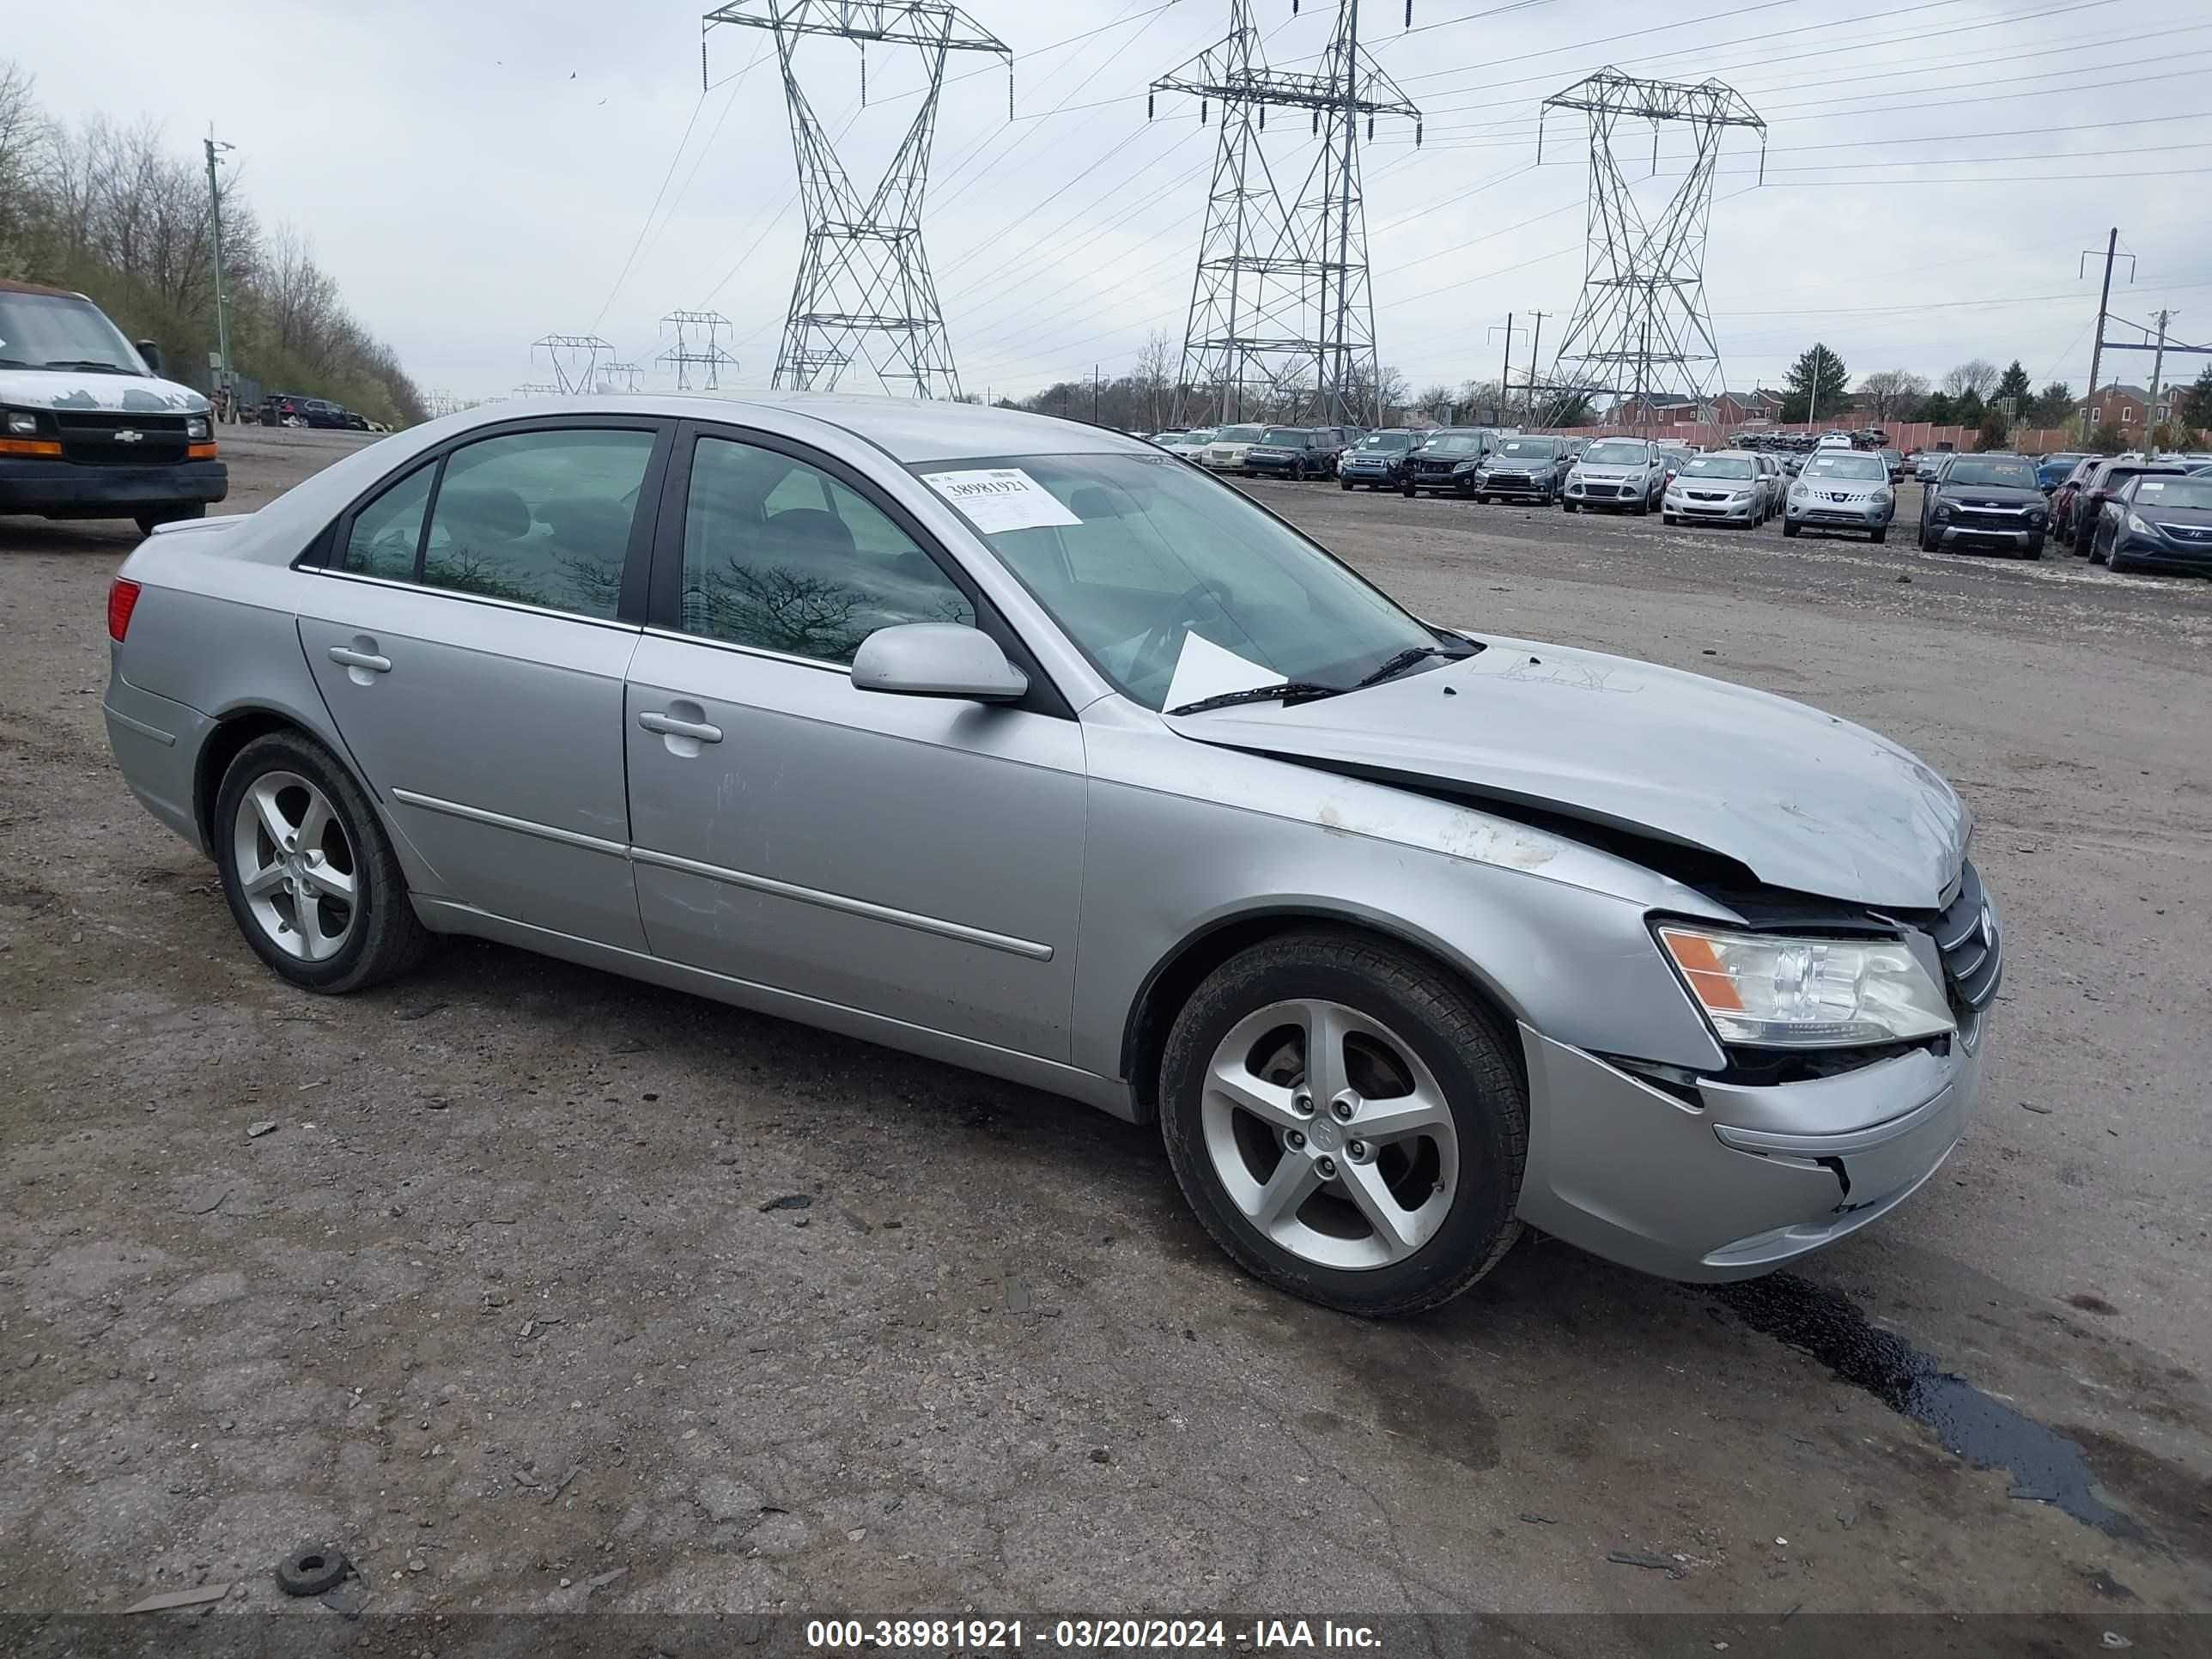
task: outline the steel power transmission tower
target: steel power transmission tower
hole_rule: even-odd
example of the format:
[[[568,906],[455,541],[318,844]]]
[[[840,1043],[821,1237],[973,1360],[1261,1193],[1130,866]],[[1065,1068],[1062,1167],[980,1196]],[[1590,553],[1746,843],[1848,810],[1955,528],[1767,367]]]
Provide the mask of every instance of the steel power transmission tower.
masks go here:
[[[598,336],[552,333],[532,343],[532,362],[539,350],[544,351],[554,377],[555,389],[559,394],[572,395],[591,392],[597,387],[597,372],[602,355],[611,360],[615,348]]]
[[[1762,183],[1766,125],[1736,92],[1714,80],[1692,84],[1637,79],[1608,67],[1544,100],[1540,115],[1538,161],[1542,161],[1543,125],[1553,110],[1580,111],[1589,117],[1589,175],[1584,284],[1553,360],[1555,411],[1578,394],[1611,393],[1616,399],[1677,392],[1704,402],[1720,388],[1720,355],[1705,295],[1703,270],[1717,166],[1723,137],[1730,127],[1752,128],[1760,133]],[[1615,128],[1624,119],[1649,121],[1652,126],[1652,172],[1656,175],[1662,124],[1686,125],[1695,143],[1692,164],[1656,218],[1646,221],[1613,149]]]
[[[805,240],[772,383],[778,388],[830,387],[859,355],[886,385],[910,383],[916,397],[959,396],[959,383],[921,235],[921,215],[931,146],[950,52],[971,50],[999,54],[1007,60],[1011,118],[1012,51],[947,0],[735,0],[705,15],[707,27],[726,24],[773,31],[781,64],[806,223]],[[799,82],[794,59],[800,40],[810,34],[853,41],[915,47],[927,77],[920,106],[872,194],[862,200]]]
[[[691,370],[701,371],[701,390],[718,390],[721,369],[738,370],[738,361],[720,345],[720,336],[732,326],[728,319],[718,312],[677,310],[660,319],[663,326],[675,328],[678,344],[660,356],[656,361],[675,366],[679,392],[691,390]],[[703,344],[696,337],[703,331]]]
[[[1419,143],[1420,112],[1358,45],[1359,0],[1338,0],[1336,25],[1316,74],[1272,70],[1262,59],[1250,0],[1231,0],[1231,29],[1225,40],[1152,83],[1152,89],[1197,95],[1202,122],[1216,103],[1223,115],[1188,322],[1175,418],[1180,424],[1201,410],[1222,423],[1241,419],[1249,393],[1257,389],[1265,402],[1312,407],[1331,423],[1360,422],[1379,411],[1380,390],[1358,159],[1361,121],[1371,137],[1375,116],[1391,115],[1413,121]],[[1285,201],[1260,143],[1269,106],[1309,110],[1313,133],[1328,135],[1296,196]]]

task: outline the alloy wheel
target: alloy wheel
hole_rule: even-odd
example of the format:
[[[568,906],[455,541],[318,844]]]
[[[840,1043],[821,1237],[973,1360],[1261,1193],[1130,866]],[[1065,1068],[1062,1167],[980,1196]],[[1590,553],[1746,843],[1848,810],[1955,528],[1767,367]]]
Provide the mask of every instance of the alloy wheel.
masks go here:
[[[233,850],[237,878],[247,909],[266,938],[288,955],[307,962],[324,962],[337,955],[349,940],[358,920],[358,866],[352,843],[327,797],[318,786],[295,772],[274,770],[256,778],[239,799],[233,826]]]
[[[1380,1022],[1339,1002],[1304,999],[1270,1005],[1237,1022],[1218,1044],[1206,1072],[1200,1116],[1206,1150],[1223,1190],[1251,1225],[1278,1247],[1313,1265],[1343,1270],[1376,1269],[1401,1261],[1425,1245],[1443,1224],[1458,1187],[1459,1142],[1451,1110],[1434,1076],[1405,1041]]]

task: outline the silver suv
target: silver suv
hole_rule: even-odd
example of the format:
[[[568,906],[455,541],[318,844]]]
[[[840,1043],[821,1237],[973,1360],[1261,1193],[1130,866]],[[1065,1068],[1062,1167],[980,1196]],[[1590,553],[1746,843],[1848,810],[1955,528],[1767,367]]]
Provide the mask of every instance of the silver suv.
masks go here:
[[[1594,510],[1623,510],[1644,516],[1662,505],[1667,477],[1667,463],[1661,447],[1649,441],[1632,438],[1608,438],[1592,442],[1568,473],[1562,505],[1571,514],[1585,506]]]

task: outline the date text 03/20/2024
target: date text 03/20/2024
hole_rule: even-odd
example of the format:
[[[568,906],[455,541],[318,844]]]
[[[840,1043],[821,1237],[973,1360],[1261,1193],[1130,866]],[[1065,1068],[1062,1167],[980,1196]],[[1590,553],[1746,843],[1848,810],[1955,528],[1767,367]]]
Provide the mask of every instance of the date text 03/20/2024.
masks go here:
[[[1018,1650],[1030,1645],[1073,1651],[1106,1649],[1174,1650],[1224,1649],[1286,1652],[1373,1650],[1380,1645],[1379,1634],[1368,1625],[1299,1619],[1256,1620],[1243,1624],[1218,1619],[1063,1619],[1047,1623],[1016,1620],[919,1618],[895,1620],[833,1620],[808,1621],[805,1644],[817,1650]]]

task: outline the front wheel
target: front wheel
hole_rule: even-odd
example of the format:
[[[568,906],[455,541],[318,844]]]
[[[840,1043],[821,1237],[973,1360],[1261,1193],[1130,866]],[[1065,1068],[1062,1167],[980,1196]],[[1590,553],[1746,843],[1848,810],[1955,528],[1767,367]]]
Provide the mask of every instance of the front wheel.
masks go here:
[[[1677,526],[1680,521],[1675,514],[1669,513],[1662,513],[1662,524],[1667,526],[1671,527]]]
[[[302,734],[276,732],[248,743],[226,770],[217,797],[214,824],[216,857],[226,899],[249,945],[278,975],[301,988],[330,994],[359,990],[403,973],[421,959],[430,938],[411,908],[398,858],[364,794],[327,750]]]
[[[1871,544],[1881,545],[1886,540],[1887,526],[1870,530],[1869,538]]]
[[[195,502],[179,505],[135,515],[135,524],[142,536],[150,536],[157,526],[170,523],[198,520],[205,516],[206,503]]]
[[[1239,1265],[1275,1286],[1342,1312],[1397,1317],[1434,1307],[1461,1293],[1495,1265],[1519,1232],[1514,1212],[1527,1150],[1526,1090],[1498,1024],[1448,973],[1387,943],[1352,933],[1319,931],[1284,935],[1234,957],[1202,983],[1175,1020],[1162,1063],[1159,1093],[1164,1139],[1179,1184],[1205,1228]]]
[[[1353,489],[1353,482],[1348,479],[1343,479],[1340,481],[1341,489],[1349,494]]]
[[[1415,485],[1409,483],[1402,487],[1402,494],[1404,498],[1411,500],[1415,498],[1418,493]]]
[[[1562,511],[1566,514],[1573,514],[1578,510],[1578,503],[1571,500],[1565,500],[1562,504]]]
[[[1800,535],[1801,528],[1800,523],[1785,520],[1784,525],[1784,534],[1786,538],[1796,538]]]
[[[2045,548],[2045,538],[2041,535],[2036,535],[2030,538],[2023,550],[2026,559],[2039,561],[2043,557]]]

